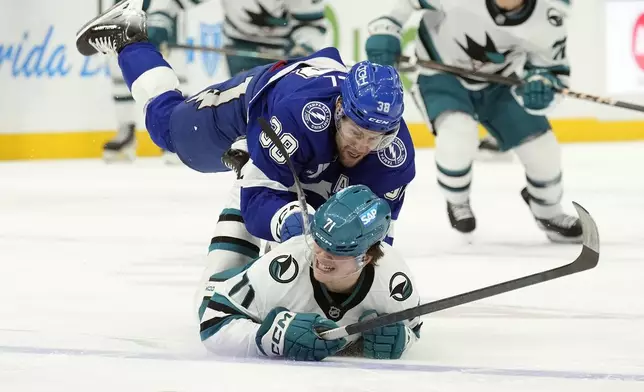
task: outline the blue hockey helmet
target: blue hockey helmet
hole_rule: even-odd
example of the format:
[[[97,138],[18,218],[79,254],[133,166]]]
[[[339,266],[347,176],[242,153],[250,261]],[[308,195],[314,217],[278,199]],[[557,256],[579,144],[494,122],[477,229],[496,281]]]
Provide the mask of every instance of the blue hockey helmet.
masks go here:
[[[346,188],[337,193],[327,200],[315,213],[311,227],[313,237],[318,246],[331,254],[341,256],[359,256],[365,254],[371,246],[384,239],[388,232],[391,222],[391,210],[388,203],[373,193],[366,185],[354,185]]]
[[[403,94],[403,87],[399,76],[394,67],[376,64],[368,61],[362,61],[352,66],[341,86],[342,108],[344,113],[359,126],[372,131],[395,134],[399,129],[404,109]]]

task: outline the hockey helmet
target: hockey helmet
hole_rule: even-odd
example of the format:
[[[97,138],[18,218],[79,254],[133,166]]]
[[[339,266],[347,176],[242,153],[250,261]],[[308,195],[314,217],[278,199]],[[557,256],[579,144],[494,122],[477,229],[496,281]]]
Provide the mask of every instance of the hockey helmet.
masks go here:
[[[368,61],[362,61],[351,67],[345,79],[341,84],[342,112],[359,126],[367,130],[385,133],[387,140],[382,143],[379,149],[386,147],[395,138],[401,123],[404,110],[403,87],[399,76],[394,67],[376,64]]]
[[[388,232],[391,222],[391,210],[388,203],[376,195],[367,187],[363,185],[353,185],[342,190],[331,197],[315,212],[311,229],[313,238],[319,247],[332,254],[340,256],[356,256],[364,255],[371,246],[384,239]]]

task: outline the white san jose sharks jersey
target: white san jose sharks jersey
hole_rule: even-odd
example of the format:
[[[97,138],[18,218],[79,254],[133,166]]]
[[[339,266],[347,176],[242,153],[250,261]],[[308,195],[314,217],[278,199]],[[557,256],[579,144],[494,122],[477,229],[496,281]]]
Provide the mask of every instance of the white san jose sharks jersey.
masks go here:
[[[326,0],[221,0],[225,16],[223,31],[226,36],[234,42],[257,44],[267,48],[279,50],[287,47],[293,42],[302,45],[306,45],[315,50],[321,49],[325,42],[326,24],[324,14]]]
[[[548,68],[567,86],[570,72],[566,49],[568,15],[570,11],[570,0],[526,0],[522,8],[509,13],[497,8],[495,0],[404,0],[400,6],[388,16],[402,26],[414,10],[423,9],[424,13],[419,27],[415,50],[418,58],[471,69],[487,73],[495,73],[507,76],[514,73],[521,76],[527,68]],[[462,78],[462,83],[469,89],[476,90],[484,88],[486,84]],[[423,69],[421,73],[434,74],[433,70]],[[372,22],[371,33],[377,33]]]
[[[419,296],[411,273],[400,255],[390,246],[383,243],[384,256],[374,265],[369,264],[363,268],[357,284],[352,293],[340,295],[328,292],[321,284],[314,279],[311,263],[308,258],[311,253],[304,236],[297,236],[286,241],[244,268],[231,269],[214,275],[203,286],[203,301],[199,310],[201,339],[209,350],[220,355],[235,356],[262,356],[254,340],[260,324],[270,311],[276,307],[284,307],[293,312],[317,313],[343,326],[357,322],[362,314],[368,310],[376,310],[379,314],[392,313],[419,305]],[[421,324],[419,317],[404,322],[414,333],[406,347],[410,347],[418,338]],[[352,335],[346,340],[353,343],[360,335]]]

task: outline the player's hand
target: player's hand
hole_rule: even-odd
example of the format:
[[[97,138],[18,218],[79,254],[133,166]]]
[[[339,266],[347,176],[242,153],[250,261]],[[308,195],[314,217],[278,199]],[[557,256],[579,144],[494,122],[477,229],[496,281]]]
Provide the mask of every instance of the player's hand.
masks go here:
[[[400,33],[401,27],[390,19],[382,18],[374,21],[369,24],[368,29],[370,36],[366,41],[365,48],[367,56],[369,61],[383,65],[387,65],[394,66],[401,55],[401,38]]]
[[[548,71],[543,69],[535,69],[527,71],[523,79],[524,84],[516,88],[516,92],[523,98],[523,106],[528,109],[537,110],[541,110],[545,109],[551,104],[555,97],[556,90],[563,87],[560,80],[554,75]]]
[[[378,327],[362,333],[363,341],[364,356],[368,358],[381,359],[396,359],[400,358],[411,339],[411,335],[414,332],[402,322],[399,322],[394,324],[382,327]],[[379,316],[375,310],[368,310],[360,317],[359,321],[365,321]]]
[[[302,361],[319,361],[334,354],[347,343],[344,338],[333,340],[323,340],[315,333],[316,327],[325,330],[339,327],[336,323],[317,314],[311,313],[294,313],[283,307],[278,307],[271,310],[262,323],[256,335],[256,343],[262,353],[269,357],[282,357],[293,360]]]
[[[284,221],[281,228],[280,232],[280,236],[281,242],[285,242],[292,237],[304,234],[304,225],[302,215],[299,211],[288,216]],[[313,214],[308,214],[308,219],[310,225],[313,219]]]

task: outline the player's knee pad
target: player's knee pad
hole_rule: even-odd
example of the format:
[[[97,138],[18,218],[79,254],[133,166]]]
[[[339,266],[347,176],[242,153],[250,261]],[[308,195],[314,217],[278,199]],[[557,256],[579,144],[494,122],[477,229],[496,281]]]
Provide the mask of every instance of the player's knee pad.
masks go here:
[[[452,203],[463,203],[469,198],[469,191],[472,175],[472,162],[476,154],[478,146],[478,124],[470,115],[460,112],[447,112],[440,115],[434,122],[437,138],[435,157],[437,169],[437,181],[448,201]]]
[[[542,218],[549,218],[561,212],[560,201],[563,193],[562,180],[560,147],[553,133],[549,131],[515,148],[515,152],[525,167],[528,193],[531,197],[530,205],[535,216]]]
[[[443,166],[449,169],[462,169],[470,165],[475,156],[478,146],[478,122],[468,114],[461,112],[445,112],[438,117],[434,122],[435,130],[437,134],[436,149],[436,160]]]

